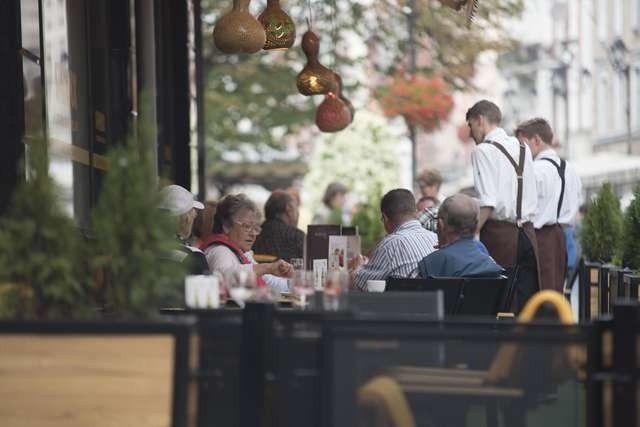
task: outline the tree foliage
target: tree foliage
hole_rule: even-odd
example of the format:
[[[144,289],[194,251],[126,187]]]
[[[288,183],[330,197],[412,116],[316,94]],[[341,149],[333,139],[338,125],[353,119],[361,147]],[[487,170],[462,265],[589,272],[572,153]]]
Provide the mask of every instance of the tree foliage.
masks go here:
[[[583,252],[588,260],[606,262],[610,262],[616,258],[618,254],[623,231],[623,220],[619,200],[613,190],[611,184],[605,183],[602,187],[595,200],[590,203],[583,221],[583,229],[581,233]]]
[[[367,249],[385,234],[380,222],[379,202],[384,192],[397,187],[399,182],[397,156],[395,150],[399,139],[388,131],[387,119],[379,115],[363,111],[356,114],[353,124],[340,133],[323,136],[316,145],[310,161],[310,171],[305,178],[303,185],[305,203],[313,210],[319,209],[326,185],[336,180],[347,186],[360,200],[359,212],[352,220],[352,225],[358,225],[363,243],[363,249]]]
[[[637,186],[634,192],[634,198],[627,209],[624,219],[624,232],[623,237],[622,260],[623,266],[628,267],[634,270],[640,270],[640,186]]]
[[[305,59],[299,45],[300,36],[308,29],[305,21],[308,16],[307,3],[282,0],[282,4],[297,25],[298,39],[292,48],[284,52],[261,52],[251,55],[226,55],[214,49],[211,35],[215,20],[231,8],[232,1],[203,0],[206,80],[205,99],[207,148],[214,169],[224,166],[216,162],[226,153],[234,151],[240,154],[256,151],[259,155],[268,147],[281,148],[286,138],[314,122],[313,108],[322,100],[305,97],[296,92],[295,77],[304,65]],[[321,62],[343,75],[347,98],[356,92],[363,94],[374,89],[386,77],[407,71],[408,34],[406,10],[407,0],[312,0],[312,28],[321,38]],[[490,49],[501,49],[512,43],[506,27],[507,18],[522,12],[523,0],[482,0],[477,18],[468,30],[463,16],[433,0],[417,2],[416,36],[418,59],[417,73],[425,76],[440,75],[454,91],[473,88],[474,63],[479,54]],[[264,6],[264,2],[254,2],[251,12],[257,16]]]
[[[88,315],[88,307],[83,286],[82,242],[73,222],[60,206],[58,188],[48,174],[48,163],[46,143],[41,139],[28,144],[28,178],[16,191],[7,213],[0,221],[0,317],[46,319]]]

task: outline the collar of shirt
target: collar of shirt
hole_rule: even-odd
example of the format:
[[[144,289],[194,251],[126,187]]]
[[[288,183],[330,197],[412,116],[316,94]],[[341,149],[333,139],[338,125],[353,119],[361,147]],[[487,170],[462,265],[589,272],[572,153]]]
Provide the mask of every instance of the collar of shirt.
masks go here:
[[[555,151],[555,150],[551,148],[547,148],[539,153],[538,154],[535,159],[536,160],[540,160],[544,158],[548,158],[555,161],[560,161],[559,157]]]
[[[490,141],[494,141],[500,143],[504,141],[509,139],[509,137],[506,133],[503,128],[497,127],[491,131],[485,136],[484,141],[485,142]]]
[[[397,234],[401,233],[403,231],[412,229],[417,227],[418,228],[422,228],[421,224],[420,223],[417,219],[412,219],[402,224],[395,229],[390,235]]]

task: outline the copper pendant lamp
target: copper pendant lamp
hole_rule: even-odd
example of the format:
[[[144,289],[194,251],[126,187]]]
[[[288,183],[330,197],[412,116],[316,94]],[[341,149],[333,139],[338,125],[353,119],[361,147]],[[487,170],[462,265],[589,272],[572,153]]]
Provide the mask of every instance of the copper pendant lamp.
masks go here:
[[[297,86],[300,93],[306,96],[313,95],[326,94],[336,91],[338,86],[333,71],[323,66],[318,60],[319,50],[319,37],[309,29],[303,36],[302,41],[302,48],[307,58],[307,63],[301,72],[297,75]]]
[[[260,22],[249,13],[249,5],[251,0],[234,0],[232,10],[217,21],[213,32],[214,42],[217,48],[221,51],[228,54],[243,53],[254,53],[262,49],[265,44],[266,38],[265,30]]]
[[[266,40],[263,49],[268,50],[285,50],[292,46],[295,40],[296,33],[295,24],[288,14],[281,8],[279,0],[267,0],[267,8],[259,15],[258,20],[264,28],[266,33]]]
[[[318,107],[316,111],[316,124],[322,132],[335,132],[340,131],[347,127],[352,121],[352,114],[348,105],[343,100],[338,88],[335,92],[330,92],[326,95],[324,100]]]
[[[339,99],[342,100],[349,110],[350,112],[351,118],[350,122],[352,122],[355,116],[355,109],[353,105],[349,99],[344,95],[343,88],[343,84],[341,76],[338,73],[334,72],[334,73],[338,86]]]

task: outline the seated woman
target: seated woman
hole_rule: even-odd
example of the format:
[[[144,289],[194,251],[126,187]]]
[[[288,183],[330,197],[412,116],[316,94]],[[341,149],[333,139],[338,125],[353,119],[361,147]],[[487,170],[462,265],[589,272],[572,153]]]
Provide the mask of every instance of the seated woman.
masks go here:
[[[258,264],[254,261],[251,249],[260,231],[260,212],[255,204],[244,194],[226,196],[218,203],[214,217],[213,234],[205,238],[200,247],[204,252],[211,271],[217,271],[226,274],[241,270],[253,271],[256,276],[258,286],[270,286],[282,292],[289,289],[285,277],[291,277],[293,273],[293,267],[287,262],[280,260],[270,263]]]

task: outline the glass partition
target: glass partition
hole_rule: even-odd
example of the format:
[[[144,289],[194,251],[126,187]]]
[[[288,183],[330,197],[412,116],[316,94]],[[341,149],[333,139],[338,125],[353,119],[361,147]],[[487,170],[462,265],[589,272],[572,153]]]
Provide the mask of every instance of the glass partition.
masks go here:
[[[580,329],[546,325],[522,326],[498,324],[426,323],[417,324],[403,323],[382,323],[376,326],[343,323],[331,326],[325,333],[325,404],[323,425],[448,426],[555,426],[561,420],[563,426],[585,426],[586,332]]]

